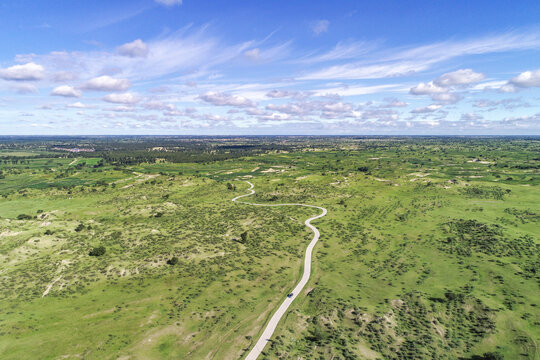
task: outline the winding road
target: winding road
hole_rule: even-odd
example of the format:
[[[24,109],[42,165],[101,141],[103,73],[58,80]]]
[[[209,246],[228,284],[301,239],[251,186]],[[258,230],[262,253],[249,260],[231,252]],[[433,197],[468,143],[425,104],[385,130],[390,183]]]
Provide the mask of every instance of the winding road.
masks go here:
[[[249,353],[245,359],[248,360],[255,360],[261,353],[273,334],[280,320],[294,300],[300,293],[307,283],[311,273],[311,265],[312,251],[320,236],[319,230],[314,226],[310,224],[311,221],[322,217],[327,214],[327,209],[317,206],[297,203],[285,204],[263,204],[240,201],[237,200],[255,194],[254,186],[250,181],[245,181],[250,185],[249,192],[251,193],[238,196],[231,200],[234,202],[257,206],[301,206],[320,209],[322,213],[316,216],[310,218],[305,221],[305,225],[313,231],[314,235],[306,250],[304,262],[304,271],[302,277],[292,292],[292,297],[286,297],[278,309],[273,315],[257,342]]]

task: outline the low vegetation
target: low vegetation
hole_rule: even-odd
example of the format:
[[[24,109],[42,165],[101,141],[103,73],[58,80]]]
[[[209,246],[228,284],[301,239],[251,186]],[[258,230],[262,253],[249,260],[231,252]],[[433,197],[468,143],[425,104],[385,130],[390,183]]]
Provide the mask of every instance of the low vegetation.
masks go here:
[[[0,139],[0,332],[0,359],[44,358],[129,359],[193,358],[238,359],[246,355],[261,333],[265,322],[300,277],[303,253],[312,233],[303,224],[317,210],[300,207],[258,207],[232,203],[231,198],[247,193],[249,179],[258,191],[249,200],[260,203],[303,203],[324,206],[329,214],[313,222],[322,234],[315,249],[311,281],[293,303],[261,357],[269,359],[537,359],[539,336],[540,212],[538,138],[275,137],[185,138],[178,137]],[[95,148],[95,152],[69,153],[54,148]]]

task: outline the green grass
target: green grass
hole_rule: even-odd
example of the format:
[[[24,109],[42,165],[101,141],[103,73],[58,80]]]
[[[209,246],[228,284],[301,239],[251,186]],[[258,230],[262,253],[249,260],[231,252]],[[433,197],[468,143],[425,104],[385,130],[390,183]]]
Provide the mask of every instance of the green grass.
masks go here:
[[[91,359],[114,359],[241,358],[262,332],[262,326],[300,276],[304,250],[312,235],[302,224],[316,210],[296,207],[256,207],[232,203],[230,199],[247,191],[246,179],[256,184],[255,202],[280,203],[299,202],[327,207],[328,215],[313,222],[322,233],[315,251],[312,278],[280,324],[265,354],[266,358],[386,358],[466,359],[494,350],[511,359],[534,359],[538,357],[539,203],[536,142],[490,140],[466,143],[444,139],[369,141],[350,139],[324,142],[312,140],[314,151],[265,154],[207,163],[144,163],[126,166],[100,163],[100,158],[24,159],[24,163],[0,163],[4,179],[0,181],[0,326],[0,357],[4,359],[77,357]],[[87,255],[94,246],[104,246],[107,252],[98,258]],[[172,267],[165,262],[175,255],[180,262]],[[245,230],[249,235],[246,244],[238,240]],[[17,220],[19,214],[31,215],[31,219]],[[236,190],[227,190],[227,183],[236,184]]]

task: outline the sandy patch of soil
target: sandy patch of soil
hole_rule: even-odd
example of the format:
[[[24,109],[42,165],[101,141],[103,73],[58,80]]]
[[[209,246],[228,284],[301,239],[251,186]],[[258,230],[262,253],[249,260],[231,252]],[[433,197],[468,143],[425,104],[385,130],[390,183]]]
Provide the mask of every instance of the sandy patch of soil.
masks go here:
[[[148,174],[146,175],[142,174],[138,174],[138,175],[136,178],[138,178],[134,183],[123,186],[122,189],[125,189],[141,183],[148,180],[153,179],[159,176],[159,174]],[[133,179],[135,179],[134,178],[130,178]]]

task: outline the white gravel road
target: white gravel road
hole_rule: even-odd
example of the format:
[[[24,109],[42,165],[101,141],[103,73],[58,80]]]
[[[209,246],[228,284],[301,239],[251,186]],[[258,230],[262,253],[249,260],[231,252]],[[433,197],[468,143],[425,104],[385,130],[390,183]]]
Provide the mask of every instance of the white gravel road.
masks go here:
[[[286,297],[272,317],[257,342],[247,356],[245,360],[255,360],[261,353],[273,334],[280,320],[294,300],[300,293],[307,283],[311,273],[311,265],[312,251],[320,236],[319,230],[314,226],[310,224],[311,221],[322,217],[327,214],[327,209],[317,206],[297,203],[287,204],[265,204],[251,203],[237,200],[254,194],[254,186],[250,181],[245,181],[250,185],[249,189],[250,193],[236,197],[231,201],[239,203],[257,206],[301,206],[315,208],[322,210],[322,213],[316,216],[310,218],[305,221],[305,225],[313,231],[314,235],[305,252],[304,265],[304,272],[300,280],[292,292],[292,297]]]

